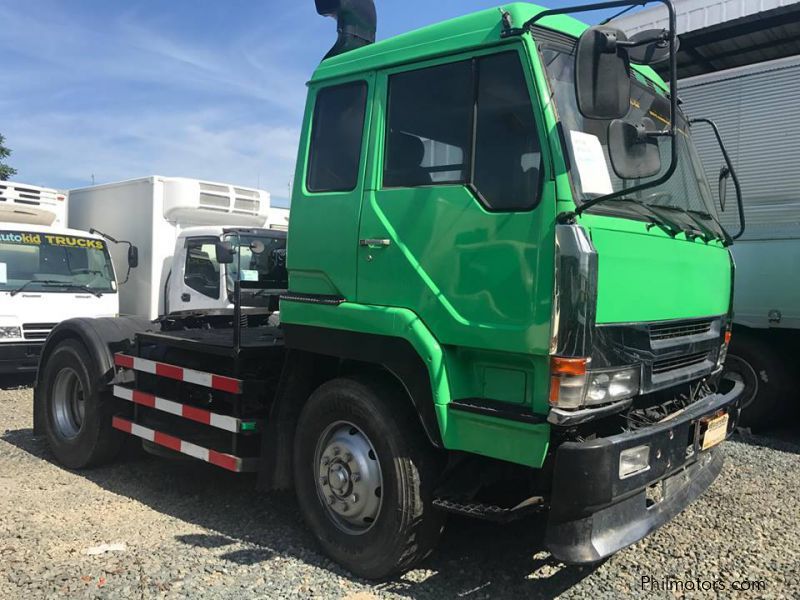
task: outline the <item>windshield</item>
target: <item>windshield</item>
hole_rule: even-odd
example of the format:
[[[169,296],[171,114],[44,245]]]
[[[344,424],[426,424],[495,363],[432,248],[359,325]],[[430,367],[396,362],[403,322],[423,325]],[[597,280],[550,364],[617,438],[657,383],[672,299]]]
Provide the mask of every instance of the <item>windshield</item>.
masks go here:
[[[575,92],[574,74],[574,55],[546,48],[543,54],[570,158],[572,181],[577,203],[657,179],[669,168],[672,141],[666,137],[658,138],[662,169],[658,175],[646,179],[624,180],[615,175],[608,154],[608,129],[610,121],[583,118],[578,109]],[[671,178],[663,184],[623,197],[652,207],[663,208],[679,214],[688,212],[703,220],[703,225],[722,235],[713,199],[701,163],[689,134],[689,130],[685,117],[678,113],[676,141],[678,152],[677,168]],[[663,93],[637,73],[632,78],[630,110],[624,119],[639,124],[645,116],[650,118],[659,129],[669,127],[670,102]],[[623,203],[612,200],[592,206],[591,212],[630,212],[633,217],[637,212]]]
[[[24,287],[24,291],[74,293],[82,288],[94,293],[110,293],[116,290],[112,265],[105,243],[101,240],[65,235],[7,230],[0,232],[0,291],[14,291]]]
[[[228,266],[227,273],[228,289],[233,291],[233,284],[238,278],[243,284],[243,289],[268,290],[282,291],[288,288],[288,274],[286,268],[286,237],[272,237],[256,235],[235,235],[226,236],[225,240],[232,244],[235,252],[233,263]]]

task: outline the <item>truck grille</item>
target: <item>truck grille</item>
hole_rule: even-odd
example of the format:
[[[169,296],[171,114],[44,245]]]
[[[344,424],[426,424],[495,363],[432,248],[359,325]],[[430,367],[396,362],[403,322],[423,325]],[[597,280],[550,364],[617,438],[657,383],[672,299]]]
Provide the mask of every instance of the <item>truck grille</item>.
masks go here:
[[[657,360],[653,362],[652,371],[653,374],[663,374],[675,370],[689,367],[699,365],[705,362],[709,355],[708,351],[704,351],[685,355]]]
[[[700,320],[698,321],[682,321],[678,323],[655,324],[650,325],[649,332],[651,341],[660,341],[709,333],[712,327],[713,320]]]
[[[56,323],[27,323],[23,325],[23,338],[29,340],[44,340],[49,334],[51,330],[55,327]]]

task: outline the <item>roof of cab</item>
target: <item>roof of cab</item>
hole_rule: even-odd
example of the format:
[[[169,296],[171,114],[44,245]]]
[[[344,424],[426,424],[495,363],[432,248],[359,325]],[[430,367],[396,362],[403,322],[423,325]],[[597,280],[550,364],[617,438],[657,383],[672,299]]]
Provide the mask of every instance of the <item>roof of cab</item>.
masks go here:
[[[547,8],[530,3],[515,2],[451,19],[415,30],[354,50],[326,59],[318,66],[311,79],[311,83],[372,70],[499,43],[501,39],[502,23],[502,11],[507,11],[511,17],[513,26],[518,27]],[[574,18],[563,14],[543,18],[537,25],[577,38],[589,26]],[[663,88],[666,87],[660,77],[648,67],[633,67]]]

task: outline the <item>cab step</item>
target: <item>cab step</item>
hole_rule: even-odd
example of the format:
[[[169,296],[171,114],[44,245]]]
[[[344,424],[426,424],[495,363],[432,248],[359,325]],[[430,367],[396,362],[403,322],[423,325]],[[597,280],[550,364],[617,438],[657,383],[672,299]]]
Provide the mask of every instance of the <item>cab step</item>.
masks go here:
[[[545,508],[544,498],[540,496],[534,496],[514,506],[507,508],[495,505],[471,502],[460,502],[455,500],[438,497],[434,498],[432,504],[439,509],[455,514],[497,522],[509,522],[540,511]]]
[[[112,420],[112,426],[116,429],[163,447],[209,463],[233,472],[255,472],[258,468],[258,458],[245,458],[220,452],[191,443],[171,435],[142,426],[122,417],[115,416]]]

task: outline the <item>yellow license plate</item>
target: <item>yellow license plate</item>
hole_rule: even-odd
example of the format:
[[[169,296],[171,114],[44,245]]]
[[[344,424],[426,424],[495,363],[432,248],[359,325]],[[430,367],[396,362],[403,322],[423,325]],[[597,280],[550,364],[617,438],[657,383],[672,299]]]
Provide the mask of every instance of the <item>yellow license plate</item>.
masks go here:
[[[701,449],[705,450],[714,446],[721,442],[725,439],[728,427],[729,417],[727,413],[718,416],[712,417],[707,420],[701,419],[701,424],[705,423],[706,427],[702,437]]]

